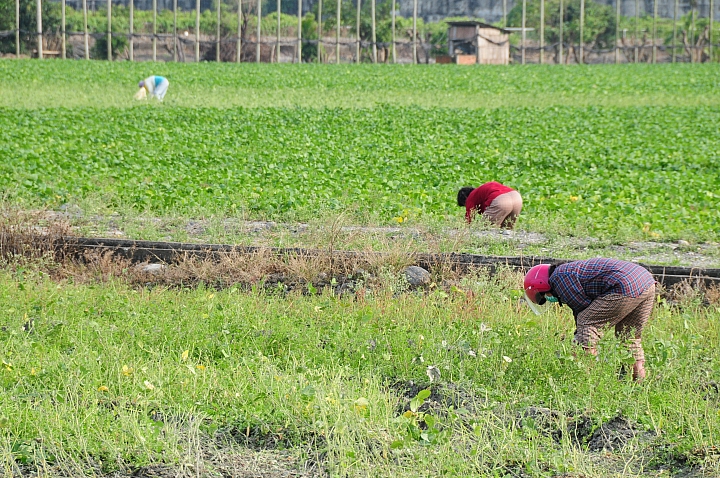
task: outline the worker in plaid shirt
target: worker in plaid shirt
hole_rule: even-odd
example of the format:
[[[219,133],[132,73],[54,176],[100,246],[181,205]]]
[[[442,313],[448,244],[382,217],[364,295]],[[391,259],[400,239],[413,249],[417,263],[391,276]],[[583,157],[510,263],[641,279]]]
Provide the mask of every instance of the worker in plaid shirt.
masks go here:
[[[635,361],[633,368],[633,378],[639,381],[645,378],[644,354],[641,342],[642,329],[650,317],[653,308],[655,295],[655,281],[652,275],[643,267],[633,263],[619,260],[602,258],[576,261],[554,266],[543,264],[532,267],[526,276],[524,285],[527,299],[533,303],[541,305],[547,301],[567,304],[572,309],[576,324],[575,341],[592,354],[597,355],[595,345],[602,335],[602,328],[614,325],[616,336],[628,338]]]

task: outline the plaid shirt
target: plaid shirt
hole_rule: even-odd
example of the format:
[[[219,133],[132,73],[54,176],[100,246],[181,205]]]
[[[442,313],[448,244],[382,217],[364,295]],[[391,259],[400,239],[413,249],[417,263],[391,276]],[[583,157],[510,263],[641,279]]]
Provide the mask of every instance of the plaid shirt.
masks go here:
[[[575,261],[557,266],[549,278],[549,283],[557,297],[571,308],[576,316],[590,304],[596,298],[613,293],[635,298],[639,296],[656,282],[650,272],[640,265],[620,260],[601,258],[587,260]]]

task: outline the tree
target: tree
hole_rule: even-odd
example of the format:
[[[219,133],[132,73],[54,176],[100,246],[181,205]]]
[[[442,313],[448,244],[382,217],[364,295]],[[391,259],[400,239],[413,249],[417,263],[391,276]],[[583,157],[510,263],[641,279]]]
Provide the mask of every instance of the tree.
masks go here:
[[[586,0],[583,34],[583,42],[586,46],[585,51],[589,53],[594,47],[607,48],[614,45],[616,26],[615,14],[612,7]],[[573,45],[578,44],[580,39],[580,0],[572,0],[564,2],[563,21],[563,43]],[[560,22],[559,0],[545,0],[545,44],[555,44],[560,42],[559,30]],[[539,35],[540,13],[539,2],[526,2],[526,26],[536,28],[535,35]],[[522,24],[522,4],[518,3],[508,14],[508,24],[519,28]]]
[[[305,62],[311,62],[317,59],[318,46],[316,42],[310,43],[305,42],[305,40],[316,41],[318,37],[317,30],[317,23],[314,16],[310,11],[302,18],[302,36],[303,40],[302,53],[302,60]]]
[[[693,10],[681,18],[680,29],[679,33],[681,45],[687,54],[693,62],[704,62],[710,60],[709,55],[709,23],[708,18],[697,18],[696,10]],[[671,45],[673,40],[671,31],[665,38],[665,44]],[[716,62],[720,55],[720,49],[714,49],[713,54]],[[717,36],[713,39],[717,44]]]
[[[35,0],[20,0],[20,30],[21,52],[26,53],[36,48],[37,36],[36,12],[37,4]],[[59,3],[44,1],[42,7],[43,32],[47,33],[59,30],[61,22],[60,9]],[[14,0],[0,0],[0,31],[14,31],[16,14]],[[0,38],[0,52],[7,53],[15,52],[15,35]]]

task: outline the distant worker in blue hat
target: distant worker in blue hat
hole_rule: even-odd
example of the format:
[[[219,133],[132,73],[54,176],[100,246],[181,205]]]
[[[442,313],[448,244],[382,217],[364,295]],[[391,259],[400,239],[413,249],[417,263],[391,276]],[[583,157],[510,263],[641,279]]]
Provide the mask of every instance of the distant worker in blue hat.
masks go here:
[[[169,86],[169,82],[164,76],[151,76],[139,82],[138,86],[140,89],[135,96],[136,99],[142,99],[155,97],[162,102]]]

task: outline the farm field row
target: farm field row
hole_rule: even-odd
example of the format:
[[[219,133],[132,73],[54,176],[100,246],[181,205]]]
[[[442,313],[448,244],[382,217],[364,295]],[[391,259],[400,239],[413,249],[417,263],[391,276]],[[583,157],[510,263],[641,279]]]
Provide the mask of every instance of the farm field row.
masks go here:
[[[720,154],[720,107],[657,107],[617,108],[583,107],[459,109],[384,106],[366,109],[264,108],[93,108],[0,109],[0,154],[9,160],[0,163],[0,181],[6,201],[24,206],[58,208],[72,203],[102,214],[120,210],[146,211],[156,215],[215,216],[302,221],[342,214],[357,223],[375,222],[381,224],[448,222],[458,225],[462,212],[454,202],[457,188],[494,179],[514,187],[524,195],[524,208],[518,227],[530,231],[605,238],[667,240],[715,241],[720,223],[720,179],[716,167]]]
[[[166,76],[171,84],[165,107],[294,107],[321,108],[374,107],[381,105],[468,108],[543,106],[696,106],[720,104],[720,64],[684,65],[616,65],[561,67],[536,65],[505,67],[462,67],[447,65],[418,66],[388,65],[336,65],[198,64],[60,61],[23,61],[7,60],[0,62],[0,107],[20,108],[75,107],[112,107],[125,108],[137,106],[131,99],[139,80],[153,74]]]
[[[657,299],[653,317],[643,334],[649,378],[640,385],[617,373],[630,358],[626,347],[607,333],[596,361],[572,346],[573,318],[565,306],[535,317],[519,299],[522,276],[504,271],[492,278],[480,271],[464,276],[435,270],[428,290],[411,290],[400,270],[412,249],[507,251],[466,229],[455,201],[456,188],[495,179],[517,188],[526,200],[516,236],[536,251],[578,241],[578,255],[618,255],[596,247],[686,239],[683,252],[716,251],[720,217],[719,65],[641,65],[565,68],[486,68],[323,65],[200,65],[0,60],[0,185],[5,233],[0,265],[0,471],[13,478],[38,471],[47,476],[235,476],[252,471],[261,476],[346,476],[643,477],[720,475],[719,313],[716,288],[704,294],[689,286]],[[290,260],[283,266],[297,277],[278,275],[263,259],[220,265],[186,262],[161,277],[104,257],[58,265],[48,254],[35,261],[13,255],[12,238],[35,224],[12,224],[14,210],[57,210],[82,229],[127,229],[139,239],[165,239],[177,229],[208,241],[233,234],[227,224],[271,219],[291,226],[269,238],[275,245],[389,250],[390,260],[342,275],[318,262]],[[151,74],[165,74],[172,82],[165,104],[132,102],[137,81]],[[398,227],[394,237],[380,231],[358,232],[357,225]],[[292,233],[299,220],[309,223],[307,235]]]
[[[480,274],[459,279],[451,292],[439,290],[425,294],[403,294],[404,285],[387,272],[385,286],[347,297],[309,289],[309,295],[198,289],[133,289],[119,282],[79,285],[52,282],[28,267],[0,274],[0,466],[8,477],[37,465],[51,475],[62,469],[65,476],[129,475],[151,464],[157,476],[175,476],[187,469],[206,473],[226,469],[251,450],[283,450],[284,456],[311,467],[308,476],[323,471],[342,476],[529,476],[546,477],[715,476],[720,472],[716,444],[720,442],[720,397],[715,379],[720,371],[718,311],[688,297],[680,310],[659,302],[644,339],[650,377],[640,386],[615,374],[628,357],[625,347],[610,337],[601,343],[599,360],[575,354],[570,341],[574,323],[559,309],[537,318],[511,293],[521,279],[513,274],[492,279]],[[432,384],[427,368],[434,367]],[[428,386],[431,396],[419,393]]]

